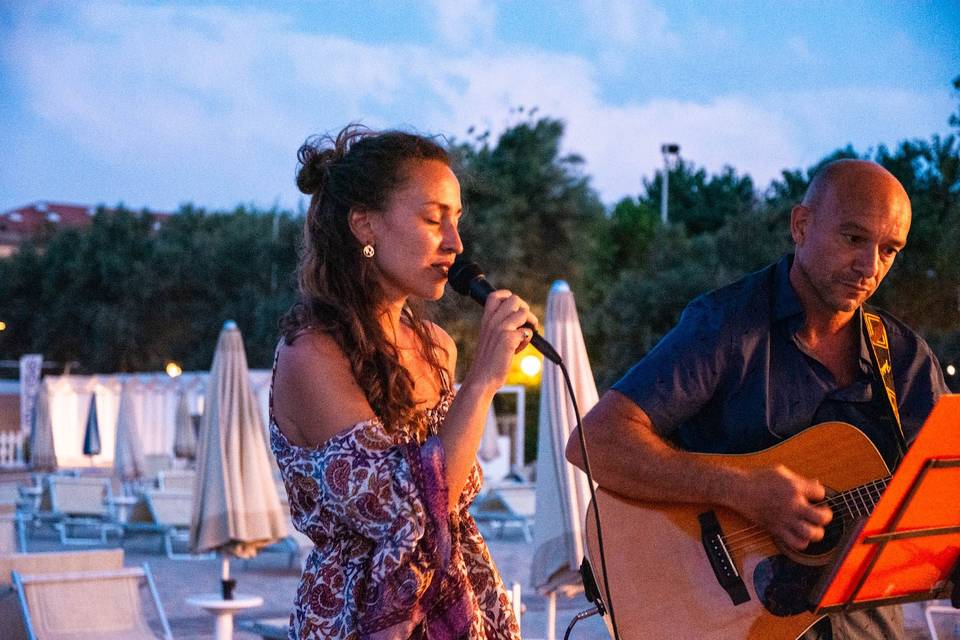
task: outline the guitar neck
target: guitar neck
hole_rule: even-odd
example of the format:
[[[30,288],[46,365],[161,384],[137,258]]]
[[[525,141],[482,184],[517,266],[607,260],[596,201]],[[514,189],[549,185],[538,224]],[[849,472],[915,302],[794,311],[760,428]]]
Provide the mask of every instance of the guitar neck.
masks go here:
[[[834,512],[845,520],[856,520],[870,515],[878,503],[883,492],[886,488],[891,476],[887,476],[829,496],[821,503],[831,508]]]

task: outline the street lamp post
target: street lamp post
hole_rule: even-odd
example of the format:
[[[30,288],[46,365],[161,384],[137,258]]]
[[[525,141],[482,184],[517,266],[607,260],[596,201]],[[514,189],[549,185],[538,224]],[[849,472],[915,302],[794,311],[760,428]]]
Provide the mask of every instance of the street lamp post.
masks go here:
[[[661,151],[664,162],[661,199],[661,221],[664,226],[668,223],[668,179],[670,168],[670,160],[671,156],[675,158],[679,155],[680,146],[675,143],[665,143],[661,145]]]

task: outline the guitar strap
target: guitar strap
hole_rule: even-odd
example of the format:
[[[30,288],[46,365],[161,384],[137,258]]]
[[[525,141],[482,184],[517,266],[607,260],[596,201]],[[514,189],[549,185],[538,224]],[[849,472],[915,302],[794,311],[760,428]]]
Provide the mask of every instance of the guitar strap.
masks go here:
[[[882,386],[887,398],[886,405],[892,417],[894,438],[898,448],[900,458],[904,457],[906,450],[906,443],[899,413],[892,369],[892,362],[887,334],[884,324],[879,316],[863,309],[862,314],[864,325],[870,340],[872,360],[874,365],[875,377]]]

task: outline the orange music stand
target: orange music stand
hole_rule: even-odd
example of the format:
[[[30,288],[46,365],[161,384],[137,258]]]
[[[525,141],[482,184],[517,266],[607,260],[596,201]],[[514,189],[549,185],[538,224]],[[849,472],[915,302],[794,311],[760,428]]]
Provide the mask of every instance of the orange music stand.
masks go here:
[[[944,396],[939,400],[891,479],[872,514],[851,534],[839,561],[823,577],[812,597],[816,614],[898,603],[951,597],[954,605],[960,607],[960,394]]]

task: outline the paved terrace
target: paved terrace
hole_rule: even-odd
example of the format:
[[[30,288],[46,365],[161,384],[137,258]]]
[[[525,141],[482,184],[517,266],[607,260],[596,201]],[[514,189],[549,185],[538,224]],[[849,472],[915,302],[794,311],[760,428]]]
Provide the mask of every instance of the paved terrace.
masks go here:
[[[175,638],[194,640],[213,638],[213,618],[203,611],[186,603],[187,597],[219,590],[220,560],[170,560],[162,552],[160,536],[154,535],[132,535],[122,542],[127,567],[149,562],[157,584],[159,594]],[[288,569],[288,555],[279,553],[265,553],[247,562],[233,560],[231,566],[232,576],[238,580],[237,593],[264,597],[264,606],[237,616],[236,621],[249,619],[287,617],[294,598],[299,580],[299,564]],[[519,530],[508,528],[502,537],[488,537],[489,547],[506,583],[520,582],[525,613],[521,619],[523,638],[544,638],[546,629],[546,600],[529,585],[529,569],[534,550],[533,544],[525,542]],[[570,599],[559,597],[557,603],[557,637],[562,639],[565,629],[576,613],[591,606],[580,595]],[[571,640],[607,640],[609,636],[602,621],[595,616],[577,624],[571,636]],[[30,551],[54,551],[63,549],[51,528],[41,527],[30,530],[28,545]],[[908,638],[929,638],[919,604],[905,606]],[[960,624],[955,628],[953,621],[941,618],[940,637],[960,639]],[[259,637],[236,629],[235,638],[252,640]],[[0,481],[23,480],[22,476],[2,474]],[[72,545],[68,549],[92,548]]]

